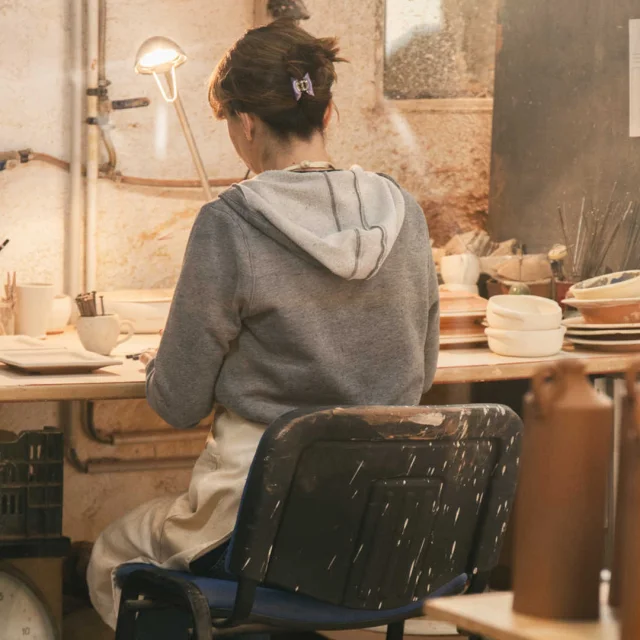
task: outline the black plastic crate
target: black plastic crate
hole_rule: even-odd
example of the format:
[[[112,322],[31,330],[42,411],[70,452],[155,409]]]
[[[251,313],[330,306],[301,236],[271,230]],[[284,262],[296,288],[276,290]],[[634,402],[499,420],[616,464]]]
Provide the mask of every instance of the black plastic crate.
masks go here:
[[[0,541],[33,538],[60,537],[62,530],[63,476],[63,463],[64,445],[62,431],[52,428],[46,428],[41,431],[26,431],[19,434],[0,430]]]

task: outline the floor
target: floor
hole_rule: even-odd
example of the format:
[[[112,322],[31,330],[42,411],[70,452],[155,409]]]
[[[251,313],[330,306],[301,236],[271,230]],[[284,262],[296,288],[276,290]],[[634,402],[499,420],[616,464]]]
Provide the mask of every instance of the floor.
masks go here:
[[[63,636],[64,640],[106,640],[114,640],[115,635],[113,631],[105,625],[94,610],[84,607],[71,612],[64,617]],[[408,622],[405,637],[417,640],[466,640],[463,636],[457,635],[454,628],[450,625],[419,619]],[[359,630],[360,631],[336,632],[328,632],[321,634],[331,640],[385,640],[383,631]],[[301,640],[292,635],[288,635],[286,640]],[[305,638],[312,638],[312,634],[308,634]]]

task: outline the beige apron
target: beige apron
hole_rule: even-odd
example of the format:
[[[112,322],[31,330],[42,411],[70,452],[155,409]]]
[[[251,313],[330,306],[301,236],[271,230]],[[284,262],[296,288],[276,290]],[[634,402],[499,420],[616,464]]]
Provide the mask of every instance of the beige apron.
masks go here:
[[[187,570],[191,561],[228,540],[234,527],[245,481],[259,441],[265,429],[264,425],[248,421],[228,411],[221,411],[216,414],[214,427],[215,439],[210,433],[205,449],[194,466],[188,492],[177,497],[169,496],[156,499],[141,506],[109,526],[96,541],[87,573],[87,577],[91,600],[95,608],[108,625],[115,629],[119,602],[119,592],[114,581],[114,570],[123,563],[145,562],[164,568],[178,570]]]

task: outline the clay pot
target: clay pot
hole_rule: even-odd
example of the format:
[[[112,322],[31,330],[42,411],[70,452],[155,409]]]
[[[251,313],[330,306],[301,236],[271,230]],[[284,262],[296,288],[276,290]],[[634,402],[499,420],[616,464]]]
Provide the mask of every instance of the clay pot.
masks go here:
[[[614,556],[609,596],[609,602],[612,607],[621,607],[621,640],[637,640],[640,636],[640,584],[638,580],[638,572],[640,568],[640,409],[637,397],[640,391],[635,382],[640,366],[637,364],[627,372],[627,396],[624,400],[620,449],[619,475],[616,511]]]
[[[585,374],[583,364],[576,360],[567,360],[537,372],[532,381],[532,392],[525,398],[525,425],[515,527],[514,584],[514,610],[519,613],[548,619],[589,620],[598,618],[600,575],[603,564],[605,537],[605,499],[611,452],[613,413],[611,401],[595,391]]]

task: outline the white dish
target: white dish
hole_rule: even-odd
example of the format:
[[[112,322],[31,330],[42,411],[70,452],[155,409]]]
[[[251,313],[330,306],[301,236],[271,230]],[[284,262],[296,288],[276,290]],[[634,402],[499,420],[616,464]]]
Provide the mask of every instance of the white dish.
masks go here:
[[[630,339],[634,339],[630,336],[637,336],[640,340],[640,329],[607,329],[601,330],[583,329],[567,328],[567,337],[575,336],[578,337],[582,337],[585,339],[598,339],[598,336],[620,336],[620,340]]]
[[[22,335],[12,335],[8,336],[0,336],[0,351],[33,349],[43,349],[52,348],[47,346],[47,343],[42,340]]]
[[[143,334],[157,333],[165,328],[173,294],[172,290],[162,289],[164,290],[127,290],[108,292],[100,295],[104,296],[105,313],[118,315],[122,321],[129,320],[134,326],[134,333]]]
[[[104,367],[122,364],[120,360],[102,356],[89,352],[64,349],[45,349],[29,348],[27,349],[20,349],[0,351],[0,361],[8,366],[31,373],[45,373],[49,374],[58,373],[62,374],[77,373],[87,373]]]
[[[607,341],[585,340],[568,336],[568,341],[578,347],[592,350],[617,353],[636,352],[640,351],[640,340]]]
[[[640,271],[624,271],[595,277],[576,284],[569,289],[569,292],[578,299],[589,300],[594,300],[618,298],[631,298],[640,296]]]
[[[500,355],[512,357],[544,357],[554,355],[561,351],[566,330],[566,326],[556,329],[540,331],[513,331],[491,328],[487,328],[485,332],[488,338],[489,347],[491,351]]]
[[[625,323],[603,324],[592,324],[588,323],[581,317],[576,317],[563,320],[562,324],[567,327],[570,332],[574,329],[599,331],[602,330],[611,330],[615,329],[630,330],[636,329],[640,332],[640,323]]]
[[[537,296],[525,295],[499,295],[490,298],[487,309],[487,322],[491,328],[518,331],[539,331],[556,329],[561,325],[562,315],[562,309],[555,301]]]

